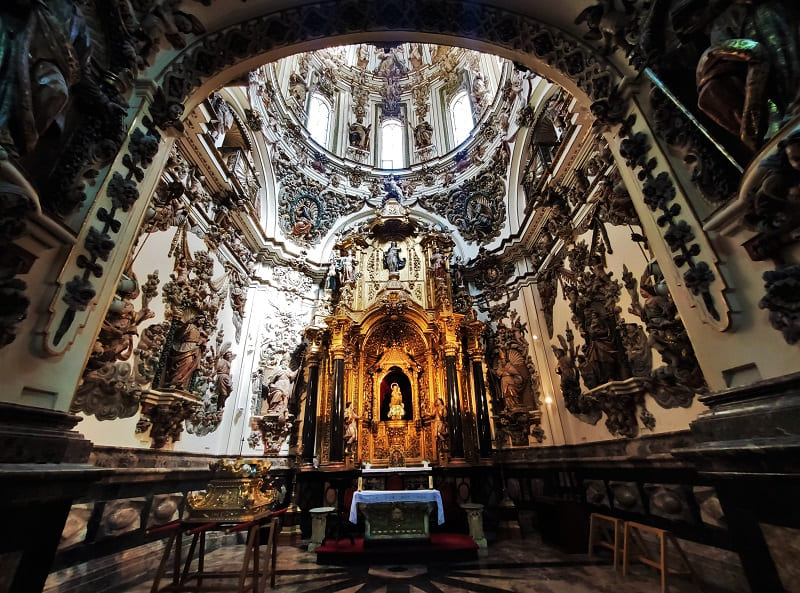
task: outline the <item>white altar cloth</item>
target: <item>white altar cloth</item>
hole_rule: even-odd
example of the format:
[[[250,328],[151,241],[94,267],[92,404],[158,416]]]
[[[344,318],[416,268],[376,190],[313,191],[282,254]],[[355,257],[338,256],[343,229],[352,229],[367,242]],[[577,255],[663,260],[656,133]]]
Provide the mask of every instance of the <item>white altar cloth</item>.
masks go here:
[[[362,503],[366,504],[375,503],[398,502],[435,502],[438,510],[437,520],[440,525],[444,523],[444,518],[443,505],[440,492],[437,490],[403,490],[401,491],[358,491],[354,493],[351,505],[349,520],[352,523],[357,523],[357,504]]]

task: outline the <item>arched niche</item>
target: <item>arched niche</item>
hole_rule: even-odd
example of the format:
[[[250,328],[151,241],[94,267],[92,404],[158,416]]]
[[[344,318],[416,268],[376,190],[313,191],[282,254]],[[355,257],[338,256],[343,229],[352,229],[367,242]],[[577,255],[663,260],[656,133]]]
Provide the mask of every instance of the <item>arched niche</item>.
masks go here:
[[[395,420],[407,421],[413,420],[413,412],[412,383],[410,378],[398,367],[391,367],[380,382],[380,421],[387,421]],[[399,407],[396,402],[399,393]]]
[[[373,390],[373,418],[377,419],[382,422],[406,422],[414,420],[420,417],[419,386],[419,379],[424,367],[402,347],[394,346],[385,351],[375,363],[369,368],[368,373],[372,380]],[[391,416],[392,393],[395,383],[400,391],[403,408],[403,417]],[[406,339],[413,340],[413,335],[399,336],[404,344]]]

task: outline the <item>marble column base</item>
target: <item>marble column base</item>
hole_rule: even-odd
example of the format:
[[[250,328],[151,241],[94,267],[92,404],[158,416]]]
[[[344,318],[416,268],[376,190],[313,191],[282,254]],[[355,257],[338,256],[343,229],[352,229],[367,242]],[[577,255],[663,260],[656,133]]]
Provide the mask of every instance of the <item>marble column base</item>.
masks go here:
[[[469,530],[470,535],[480,548],[484,549],[487,548],[487,541],[484,533],[483,524],[483,513],[484,505],[476,503],[463,503],[459,506],[466,511],[467,515]]]
[[[312,521],[312,528],[311,541],[308,546],[308,551],[313,552],[321,545],[326,535],[327,523],[327,519],[330,514],[335,511],[335,507],[319,507],[310,509]]]

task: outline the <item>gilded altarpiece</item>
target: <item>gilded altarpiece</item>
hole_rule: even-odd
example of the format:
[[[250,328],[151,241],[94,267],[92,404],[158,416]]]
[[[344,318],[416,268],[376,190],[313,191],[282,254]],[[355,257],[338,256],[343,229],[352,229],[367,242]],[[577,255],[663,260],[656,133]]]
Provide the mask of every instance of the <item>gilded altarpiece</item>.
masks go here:
[[[404,208],[391,198],[373,220],[347,232],[337,242],[324,293],[317,308],[331,313],[315,320],[330,331],[326,364],[321,367],[320,437],[322,462],[337,461],[337,438],[343,441],[343,461],[368,462],[379,465],[417,464],[424,460],[441,460],[446,449],[446,412],[441,411],[447,402],[446,359],[462,357],[461,327],[463,315],[453,312],[451,279],[447,265],[454,245],[448,234],[408,219]],[[469,385],[462,364],[457,364],[457,385]],[[337,359],[343,371],[343,381],[336,377]]]

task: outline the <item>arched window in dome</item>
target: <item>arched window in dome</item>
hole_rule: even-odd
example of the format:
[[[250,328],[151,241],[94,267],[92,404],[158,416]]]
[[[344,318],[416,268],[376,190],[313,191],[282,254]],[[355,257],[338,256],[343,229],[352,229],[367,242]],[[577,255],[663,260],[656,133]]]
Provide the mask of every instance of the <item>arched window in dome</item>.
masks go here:
[[[380,168],[385,169],[399,169],[405,167],[404,155],[403,130],[402,126],[399,120],[395,119],[387,119],[381,125],[380,154]]]
[[[471,104],[466,90],[460,90],[450,102],[450,114],[453,131],[454,146],[461,144],[469,135],[474,126]]]
[[[328,143],[331,115],[331,108],[328,102],[318,92],[311,95],[308,107],[308,112],[307,127],[312,139],[324,148],[329,148]]]

